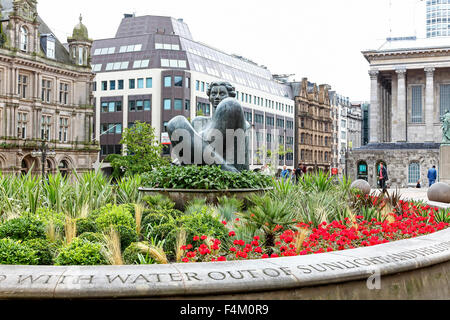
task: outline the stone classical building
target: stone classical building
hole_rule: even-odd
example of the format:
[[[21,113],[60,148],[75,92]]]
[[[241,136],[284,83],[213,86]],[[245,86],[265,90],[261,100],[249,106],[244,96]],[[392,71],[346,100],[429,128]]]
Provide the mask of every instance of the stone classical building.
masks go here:
[[[303,78],[301,82],[293,82],[291,84],[295,98],[296,138],[296,151],[294,159],[296,164],[300,163],[306,166],[308,171],[320,170],[327,171],[331,170],[332,158],[332,136],[333,122],[332,118],[328,85],[319,85],[309,82],[307,78]]]
[[[39,16],[37,10],[37,0],[1,0],[0,58],[0,170],[5,173],[27,172],[32,169],[35,173],[42,170],[41,158],[38,152],[44,140],[50,150],[54,151],[53,155],[45,160],[45,171],[54,172],[59,169],[64,172],[75,169],[79,172],[90,170],[98,154],[98,148],[93,141],[94,108],[91,86],[93,75],[89,65],[91,41],[86,28],[81,22],[74,28],[73,37],[69,38],[67,48],[57,39],[49,28]]]
[[[366,178],[373,187],[377,185],[377,170],[380,162],[384,162],[387,166],[390,177],[389,183],[393,187],[415,186],[419,180],[425,185],[427,180],[427,170],[434,165],[439,166],[439,149],[442,138],[442,134],[440,117],[450,108],[450,46],[431,46],[428,41],[432,38],[412,43],[408,42],[408,48],[401,42],[397,43],[396,47],[382,48],[378,50],[362,52],[370,64],[371,90],[369,136],[369,144],[353,151],[351,157],[352,168],[351,173],[352,178],[361,177]]]

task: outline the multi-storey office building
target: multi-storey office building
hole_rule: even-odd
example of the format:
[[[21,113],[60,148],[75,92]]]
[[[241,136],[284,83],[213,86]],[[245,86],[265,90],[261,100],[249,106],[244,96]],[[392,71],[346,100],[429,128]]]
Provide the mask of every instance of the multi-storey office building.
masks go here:
[[[296,124],[296,130],[297,144],[295,156],[295,162],[306,166],[309,172],[317,170],[330,171],[332,162],[332,137],[333,123],[332,119],[328,85],[318,85],[310,82],[304,77],[301,82],[296,82],[290,83],[295,96]]]
[[[0,4],[1,12],[0,37],[0,161],[0,170],[9,173],[29,172],[33,167],[33,172],[42,172],[42,158],[38,151],[44,139],[47,145],[52,151],[43,164],[46,172],[54,172],[59,170],[66,173],[74,169],[80,172],[91,170],[98,153],[98,147],[93,140],[93,127],[94,109],[91,84],[94,76],[89,66],[90,49],[92,42],[89,38],[87,28],[80,22],[73,31],[73,36],[69,38],[67,48],[61,44],[49,28],[38,15],[36,1],[32,0],[13,1],[9,0],[2,0]]]
[[[450,36],[450,0],[426,0],[426,30],[427,38],[430,38],[444,36]]]
[[[173,117],[181,115],[191,119],[199,115],[210,116],[212,111],[207,94],[208,84],[219,81],[229,81],[236,89],[238,99],[244,107],[246,118],[253,128],[251,136],[251,169],[259,168],[265,160],[258,151],[274,149],[276,145],[283,145],[285,150],[294,150],[294,103],[291,88],[287,85],[274,80],[269,70],[241,57],[227,54],[204,44],[194,41],[186,23],[170,17],[125,15],[114,38],[94,41],[92,52],[92,66],[96,76],[96,134],[101,144],[101,161],[108,155],[122,152],[120,144],[122,131],[138,120],[151,123],[158,136],[166,132],[166,126]],[[280,166],[286,165],[293,167],[293,154],[289,153],[280,157]],[[166,148],[166,155],[171,151]]]

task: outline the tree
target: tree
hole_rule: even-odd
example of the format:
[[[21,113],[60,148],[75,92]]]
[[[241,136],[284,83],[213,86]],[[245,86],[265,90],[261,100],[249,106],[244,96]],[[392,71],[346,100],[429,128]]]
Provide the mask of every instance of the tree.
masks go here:
[[[154,169],[168,164],[168,160],[162,156],[162,146],[155,137],[154,129],[150,124],[137,121],[133,127],[125,129],[120,143],[126,147],[126,155],[109,155],[106,160],[110,162],[113,169],[113,176],[117,178],[126,175],[133,175],[151,171]]]

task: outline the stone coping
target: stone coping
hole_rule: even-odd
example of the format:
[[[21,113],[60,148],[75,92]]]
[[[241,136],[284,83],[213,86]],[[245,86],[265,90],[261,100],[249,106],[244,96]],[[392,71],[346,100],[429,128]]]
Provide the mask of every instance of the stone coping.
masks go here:
[[[137,189],[142,192],[154,192],[187,193],[238,193],[253,192],[257,192],[273,190],[273,187],[266,188],[252,189],[224,189],[220,190],[212,189],[208,190],[204,189],[177,189],[155,188],[146,188],[140,187],[142,188]]]
[[[246,261],[186,264],[133,266],[60,267],[32,266],[0,266],[0,299],[41,299],[62,298],[67,299],[156,298],[202,296],[296,289],[306,287],[341,283],[359,280],[366,280],[376,273],[383,276],[424,268],[450,261],[450,228],[433,234],[412,239],[398,241],[377,246],[306,256]]]

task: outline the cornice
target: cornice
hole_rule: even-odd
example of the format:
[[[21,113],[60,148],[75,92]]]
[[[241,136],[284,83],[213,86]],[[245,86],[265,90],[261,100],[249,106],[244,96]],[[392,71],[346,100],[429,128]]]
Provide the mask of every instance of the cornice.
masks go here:
[[[450,56],[450,46],[445,48],[425,48],[421,49],[417,48],[405,49],[382,51],[367,51],[361,52],[368,61],[383,60],[388,59],[393,57],[400,58],[410,58],[431,57]]]
[[[5,62],[9,64],[13,64],[18,67],[22,66],[23,67],[33,68],[52,73],[54,73],[71,77],[80,77],[80,75],[84,75],[87,77],[95,76],[89,68],[79,68],[67,65],[61,64],[60,65],[48,63],[50,61],[40,61],[44,59],[37,56],[31,59],[22,55],[15,55],[4,53],[5,49],[0,49],[0,62]]]

